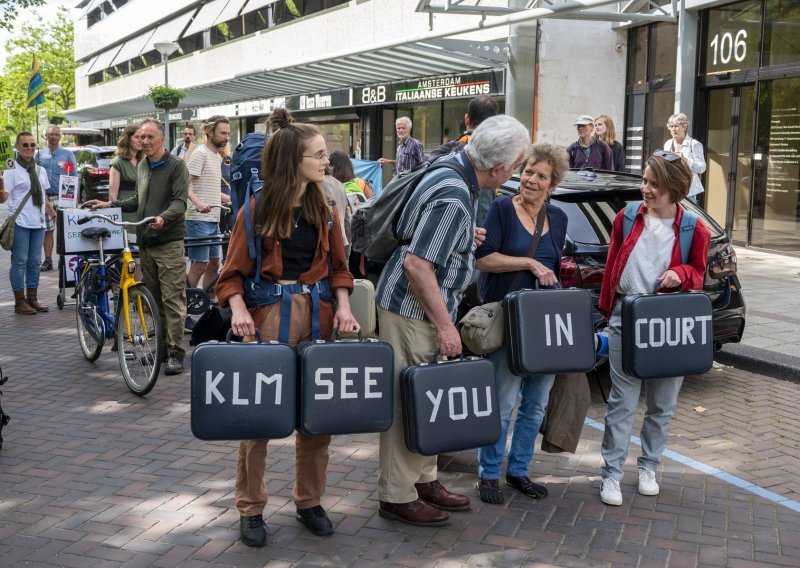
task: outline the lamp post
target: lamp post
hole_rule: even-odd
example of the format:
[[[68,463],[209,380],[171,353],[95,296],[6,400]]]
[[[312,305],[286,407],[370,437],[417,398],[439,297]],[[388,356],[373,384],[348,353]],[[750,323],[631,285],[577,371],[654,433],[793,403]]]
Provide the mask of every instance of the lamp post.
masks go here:
[[[164,82],[165,86],[169,86],[168,79],[168,57],[178,49],[178,44],[174,42],[154,42],[154,48],[161,54],[164,65],[164,70],[165,78]],[[167,151],[170,152],[170,141],[169,110],[165,109],[164,121],[165,135],[165,143]]]
[[[61,86],[53,84],[48,87],[48,91],[49,90],[53,96],[54,102],[54,114],[58,114],[57,101],[57,96],[63,89]]]
[[[5,104],[7,110],[7,124],[11,124],[11,118],[12,120],[11,114],[11,110],[13,106],[13,102],[9,101],[5,102]]]

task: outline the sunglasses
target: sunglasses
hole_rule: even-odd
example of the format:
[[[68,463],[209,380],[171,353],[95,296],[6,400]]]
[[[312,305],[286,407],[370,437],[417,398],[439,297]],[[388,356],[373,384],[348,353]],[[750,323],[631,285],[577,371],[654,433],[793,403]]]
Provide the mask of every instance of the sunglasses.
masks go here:
[[[679,155],[672,152],[668,152],[663,150],[658,150],[653,153],[654,157],[655,156],[661,157],[665,159],[670,162],[672,162],[680,159]]]
[[[36,143],[20,143],[20,146],[23,148],[36,148]]]

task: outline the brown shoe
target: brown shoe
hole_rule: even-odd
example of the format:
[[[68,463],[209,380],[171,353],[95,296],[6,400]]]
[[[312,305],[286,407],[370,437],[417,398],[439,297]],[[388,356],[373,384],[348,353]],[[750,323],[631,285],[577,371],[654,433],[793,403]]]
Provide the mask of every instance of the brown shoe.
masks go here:
[[[418,499],[408,503],[391,503],[380,501],[379,516],[387,519],[394,520],[417,526],[432,526],[430,527],[443,526],[449,522],[449,514],[432,507]]]
[[[32,315],[38,313],[35,309],[29,305],[25,298],[25,293],[22,291],[14,291],[15,301],[15,305],[14,309],[15,313],[25,315]]]
[[[429,504],[440,509],[448,511],[462,511],[470,508],[470,501],[469,497],[448,491],[437,479],[427,483],[416,483],[415,487],[418,493],[419,498]]]
[[[26,301],[32,308],[38,312],[49,312],[49,307],[41,304],[38,302],[38,288],[27,288],[27,294]]]

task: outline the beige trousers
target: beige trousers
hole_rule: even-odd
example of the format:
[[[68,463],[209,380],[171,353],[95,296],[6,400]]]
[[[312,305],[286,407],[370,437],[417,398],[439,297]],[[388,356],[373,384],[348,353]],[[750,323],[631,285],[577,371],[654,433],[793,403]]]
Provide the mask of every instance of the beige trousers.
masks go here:
[[[437,345],[435,330],[429,322],[407,318],[385,310],[378,308],[379,332],[380,339],[389,343],[394,348],[394,387],[395,407],[393,424],[389,430],[380,434],[378,489],[379,500],[391,503],[405,503],[413,501],[418,498],[414,483],[426,483],[437,479],[437,456],[424,456],[408,451],[405,442],[403,424],[403,414],[399,389],[399,373],[405,367],[431,361]]]

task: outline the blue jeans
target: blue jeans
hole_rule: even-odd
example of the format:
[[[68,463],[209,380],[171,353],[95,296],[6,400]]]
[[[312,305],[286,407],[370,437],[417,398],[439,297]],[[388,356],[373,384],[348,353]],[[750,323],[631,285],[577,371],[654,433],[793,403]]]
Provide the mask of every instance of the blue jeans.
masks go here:
[[[45,228],[30,229],[15,225],[14,238],[11,254],[10,279],[13,292],[23,291],[27,289],[38,288],[39,283],[42,248],[45,234]]]
[[[518,477],[528,475],[528,468],[534,453],[534,445],[542,423],[551,390],[555,380],[555,373],[521,377],[512,373],[508,366],[507,357],[507,349],[505,345],[488,356],[494,365],[501,422],[501,432],[499,440],[495,443],[478,449],[479,478],[499,479],[501,466],[505,451],[507,434],[514,406],[518,396],[522,396],[512,435],[507,466],[507,475]]]
[[[625,374],[622,368],[621,301],[617,301],[608,324],[609,354],[612,387],[609,395],[601,453],[605,463],[601,470],[602,479],[610,477],[620,481],[623,477],[623,466],[626,460],[642,385],[645,389],[646,407],[640,435],[642,452],[637,461],[638,465],[655,472],[665,451],[669,428],[675,409],[683,377],[662,378],[642,380]]]
[[[212,222],[192,220],[185,220],[186,237],[206,237],[211,238],[220,236],[217,222]],[[188,257],[191,262],[208,262],[210,258],[221,259],[221,245],[207,245],[209,246],[188,247]]]

